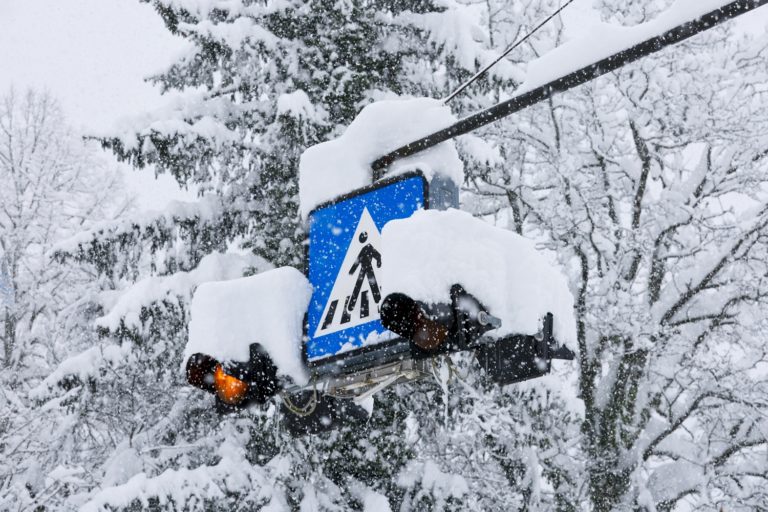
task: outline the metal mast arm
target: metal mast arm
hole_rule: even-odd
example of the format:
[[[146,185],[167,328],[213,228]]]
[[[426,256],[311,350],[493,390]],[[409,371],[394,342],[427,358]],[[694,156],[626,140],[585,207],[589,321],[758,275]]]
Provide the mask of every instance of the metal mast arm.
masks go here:
[[[381,171],[394,161],[417,153],[452,138],[472,131],[551,97],[556,93],[568,90],[639,59],[705,31],[723,22],[767,4],[768,0],[737,0],[665,32],[559,78],[539,87],[465,118],[446,128],[403,146],[379,158],[372,163],[374,181],[382,175]]]

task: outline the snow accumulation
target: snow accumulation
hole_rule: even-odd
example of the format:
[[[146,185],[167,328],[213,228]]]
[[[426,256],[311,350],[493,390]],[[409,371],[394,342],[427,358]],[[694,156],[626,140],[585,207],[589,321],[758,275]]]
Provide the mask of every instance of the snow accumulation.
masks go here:
[[[431,494],[439,499],[446,499],[450,497],[459,498],[469,493],[469,487],[464,477],[458,474],[454,474],[443,472],[435,462],[431,460],[427,460],[423,462],[415,461],[410,461],[401,471],[398,475],[397,482],[400,487],[407,489],[414,488],[420,482],[423,489],[428,490]]]
[[[219,427],[224,430],[221,443],[216,449],[217,463],[210,465],[202,465],[193,469],[184,468],[166,469],[160,474],[154,475],[142,472],[135,475],[122,484],[110,487],[102,483],[101,488],[89,495],[83,494],[76,498],[88,500],[76,509],[85,512],[101,512],[105,510],[123,509],[138,505],[143,511],[153,506],[161,510],[177,508],[180,504],[186,504],[188,509],[203,508],[211,499],[223,503],[233,494],[252,492],[267,504],[262,510],[289,511],[283,491],[274,482],[283,476],[288,465],[280,454],[265,465],[247,463],[243,449],[244,435],[232,424],[223,424]]]
[[[151,226],[169,226],[187,220],[195,220],[204,222],[211,222],[223,215],[224,209],[220,198],[213,194],[209,194],[195,201],[170,201],[165,208],[159,211],[149,210],[118,221],[112,220],[98,222],[91,228],[78,233],[57,244],[52,250],[75,253],[83,246],[100,239],[107,235],[112,237],[139,232]]]
[[[357,481],[353,481],[348,485],[352,495],[356,497],[362,504],[362,512],[392,512],[388,498],[384,495],[379,493]],[[313,510],[317,509],[317,507],[312,509]]]
[[[210,38],[222,41],[233,49],[238,47],[246,40],[263,42],[267,48],[272,49],[276,47],[279,39],[272,33],[256,23],[253,19],[245,17],[240,17],[228,23],[215,23],[209,20],[201,20],[194,23],[179,23],[178,28],[181,32],[195,33],[201,36]]]
[[[704,470],[703,465],[698,465],[688,461],[681,460],[659,466],[653,470],[648,483],[656,503],[672,500],[686,490],[696,487],[697,483],[702,481]]]
[[[311,210],[320,204],[355,189],[371,184],[372,178],[371,163],[379,157],[403,145],[451,125],[457,119],[441,101],[427,98],[381,100],[366,106],[348,127],[341,137],[310,147],[302,154],[300,162],[300,207],[302,216],[306,218]],[[419,168],[429,180],[436,174],[444,175],[459,185],[463,180],[463,166],[453,143],[448,141],[405,159],[396,161],[388,171],[389,176]]]
[[[540,330],[543,316],[550,311],[554,316],[554,335],[559,342],[573,348],[576,340],[576,326],[573,300],[564,275],[547,261],[545,256],[536,249],[532,241],[506,230],[498,228],[459,210],[435,211],[435,210],[417,211],[411,218],[390,221],[382,231],[382,253],[386,255],[382,265],[382,284],[385,294],[400,292],[420,301],[430,303],[447,302],[452,284],[460,284],[486,306],[492,314],[502,319],[502,326],[488,334],[500,337],[510,334],[534,334]]]
[[[410,11],[399,13],[392,21],[405,27],[416,27],[422,30],[430,43],[453,59],[466,70],[474,73],[479,65],[484,67],[498,57],[498,50],[494,49],[483,26],[487,24],[487,6],[481,2],[473,3],[462,3],[460,9],[450,8],[440,12],[417,13]],[[524,78],[515,64],[505,58],[488,70],[488,75],[504,80],[514,80],[519,82]],[[522,14],[516,6],[510,6],[513,16]]]
[[[521,95],[560,77],[624,50],[647,39],[661,34],[679,25],[697,18],[729,3],[731,0],[677,0],[670,7],[648,22],[629,27],[610,24],[594,20],[591,26],[579,27],[580,36],[576,37],[538,58],[528,63],[525,80],[515,92],[512,97]]]
[[[321,123],[325,122],[328,114],[322,107],[313,104],[306,92],[299,89],[290,93],[285,93],[280,95],[277,100],[277,116],[285,115],[299,119],[304,119],[316,123]]]
[[[171,92],[159,107],[150,112],[121,118],[117,120],[112,128],[94,132],[94,137],[115,138],[121,142],[126,150],[140,150],[144,155],[157,151],[148,137],[156,133],[166,136],[175,136],[184,144],[195,144],[200,139],[205,139],[211,144],[219,147],[236,140],[237,136],[221,119],[226,118],[232,107],[225,98],[209,98],[210,94],[204,86],[185,90],[183,94],[179,92]]]
[[[262,258],[251,254],[213,253],[204,257],[195,269],[188,272],[178,272],[168,276],[152,276],[139,281],[126,290],[115,292],[108,292],[102,295],[102,301],[109,312],[96,320],[95,325],[112,330],[118,330],[122,321],[128,328],[141,328],[140,316],[142,308],[166,299],[178,296],[189,297],[195,288],[204,282],[229,280],[241,277],[248,268],[263,270],[272,266]],[[113,296],[118,297],[114,303],[110,303]]]
[[[39,384],[29,392],[29,397],[35,400],[44,400],[49,398],[58,385],[68,377],[74,376],[81,382],[85,382],[90,378],[98,376],[99,370],[105,367],[115,368],[121,366],[129,356],[132,347],[127,342],[122,345],[106,344],[92,347],[61,362],[58,367]]]
[[[191,304],[191,321],[189,325],[189,337],[184,356],[184,363],[194,353],[204,353],[220,361],[247,361],[249,357],[249,345],[258,342],[270,355],[280,374],[291,378],[298,384],[305,384],[308,378],[301,356],[303,321],[312,291],[311,285],[301,272],[291,267],[282,267],[253,276],[222,282],[213,282],[202,285],[197,289]]]

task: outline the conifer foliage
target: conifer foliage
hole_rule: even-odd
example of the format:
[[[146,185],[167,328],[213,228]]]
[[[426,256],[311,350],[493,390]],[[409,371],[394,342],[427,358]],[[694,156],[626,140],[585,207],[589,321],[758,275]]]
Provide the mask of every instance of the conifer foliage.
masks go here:
[[[154,2],[155,6],[170,31],[190,41],[189,52],[165,73],[151,79],[165,90],[185,92],[178,102],[119,137],[103,139],[103,144],[138,167],[154,164],[157,172],[169,172],[184,186],[194,187],[202,195],[214,195],[219,204],[215,214],[187,230],[181,217],[176,220],[182,239],[206,247],[188,262],[194,267],[203,253],[224,249],[226,242],[242,236],[245,245],[275,264],[300,264],[303,255],[301,227],[297,217],[297,159],[305,147],[339,134],[363,106],[372,101],[396,94],[440,96],[452,83],[444,62],[454,51],[472,56],[468,65],[491,58],[481,41],[464,41],[474,17],[461,24],[458,4],[449,9],[426,1],[356,2],[230,2],[221,7],[210,7],[205,2]],[[453,25],[460,32],[434,31],[442,23]],[[470,70],[453,66],[454,74],[467,74]],[[162,237],[152,237],[156,244],[171,244]]]
[[[152,5],[170,32],[188,41],[187,51],[164,72],[150,79],[170,97],[166,108],[142,116],[99,142],[123,161],[169,174],[199,196],[193,201],[171,203],[167,209],[94,225],[55,247],[55,265],[94,272],[79,303],[87,311],[74,322],[85,333],[56,368],[32,379],[22,392],[10,384],[1,389],[0,407],[11,412],[0,424],[0,504],[90,510],[639,510],[758,510],[768,508],[766,452],[768,442],[765,335],[767,206],[765,168],[768,154],[764,39],[743,37],[721,27],[457,140],[467,173],[461,205],[478,216],[535,240],[568,274],[577,307],[579,354],[573,365],[558,365],[551,376],[501,389],[482,380],[472,356],[436,360],[431,379],[380,392],[369,424],[292,440],[281,428],[278,402],[226,417],[216,415],[211,398],[185,385],[180,367],[193,292],[201,282],[236,278],[284,265],[303,266],[305,232],[298,215],[297,162],[305,147],[338,136],[365,104],[396,95],[443,97],[558,6],[558,1],[386,0],[142,0]],[[573,36],[557,18],[450,104],[459,115],[507,97],[525,76],[525,64]],[[602,19],[630,26],[651,19],[672,2],[631,3],[601,0],[592,4]],[[34,439],[57,439],[46,450],[17,434],[35,421],[41,430]],[[24,359],[16,347],[2,363],[19,368]]]
[[[299,155],[308,145],[337,136],[366,103],[395,95],[441,96],[495,56],[483,34],[483,7],[450,2],[297,2],[230,2],[220,4],[158,0],[152,3],[169,30],[190,42],[186,55],[153,81],[175,95],[167,108],[149,115],[118,135],[101,139],[104,146],[137,167],[150,165],[198,192],[199,200],[173,204],[160,214],[144,214],[95,229],[59,247],[58,259],[93,264],[100,274],[117,282],[120,290],[104,296],[104,313],[96,322],[112,357],[94,360],[98,375],[87,406],[79,412],[112,436],[110,457],[80,462],[103,477],[90,491],[67,500],[90,509],[156,506],[181,509],[257,508],[268,504],[275,509],[380,509],[463,508],[469,490],[463,477],[453,475],[438,450],[428,461],[418,453],[432,442],[415,431],[404,437],[408,425],[424,425],[437,436],[444,427],[430,426],[431,401],[440,400],[445,391],[428,384],[383,394],[368,426],[295,440],[281,431],[275,406],[221,419],[211,412],[211,399],[186,386],[180,368],[188,318],[188,303],[197,283],[231,278],[285,264],[302,266],[304,232],[298,217],[297,172]],[[512,72],[503,65],[484,85],[511,83]],[[61,380],[48,380],[45,398],[60,396]],[[113,410],[115,396],[121,405],[113,417],[101,417],[98,410]]]

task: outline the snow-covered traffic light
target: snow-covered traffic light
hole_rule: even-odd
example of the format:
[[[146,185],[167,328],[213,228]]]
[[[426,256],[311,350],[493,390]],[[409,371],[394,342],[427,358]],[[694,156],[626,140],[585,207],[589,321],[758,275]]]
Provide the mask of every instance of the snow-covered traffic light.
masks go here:
[[[444,346],[450,334],[450,321],[447,315],[429,315],[422,306],[405,294],[395,293],[386,297],[381,306],[381,320],[384,327],[410,341],[413,345],[415,350],[434,354]]]
[[[193,386],[215,395],[217,400],[217,407],[220,412],[230,412],[241,409],[251,404],[263,404],[280,391],[280,382],[277,376],[277,369],[269,356],[265,354],[258,344],[250,344],[250,359],[246,362],[221,362],[206,354],[196,353],[189,357],[186,366],[186,374],[188,383]]]
[[[416,359],[434,356],[439,353],[473,350],[479,363],[491,380],[502,385],[539,377],[550,372],[552,359],[573,359],[574,353],[564,346],[558,344],[553,335],[553,316],[550,312],[544,316],[540,332],[535,335],[512,335],[492,340],[483,338],[484,334],[501,327],[501,320],[491,314],[483,304],[459,285],[454,285],[451,290],[450,301],[443,304],[428,304],[420,303],[401,293],[390,294],[384,299],[381,309],[382,325],[411,342],[411,357]]]
[[[444,303],[431,304],[421,303],[402,293],[394,293],[387,296],[381,305],[381,321],[386,328],[412,342],[411,352],[415,358],[430,357],[438,353],[471,349],[484,333],[501,326],[501,321],[490,313],[477,298],[466,292],[461,285],[456,284],[451,289],[450,295]]]
[[[388,386],[428,377],[429,360],[440,354],[472,350],[491,380],[503,384],[548,374],[557,337],[567,344],[574,336],[573,302],[564,277],[546,261],[530,241],[454,209],[458,186],[439,173],[429,181],[423,172],[411,171],[350,192],[317,207],[309,213],[308,267],[306,275],[287,266],[244,278],[199,286],[193,301],[187,368],[188,383],[215,395],[218,411],[229,412],[267,401],[280,392],[283,424],[294,436],[324,431],[345,423],[368,421],[370,397]],[[553,329],[552,315],[542,331],[540,321],[551,310],[559,322]],[[545,333],[543,338],[532,335],[538,330]]]

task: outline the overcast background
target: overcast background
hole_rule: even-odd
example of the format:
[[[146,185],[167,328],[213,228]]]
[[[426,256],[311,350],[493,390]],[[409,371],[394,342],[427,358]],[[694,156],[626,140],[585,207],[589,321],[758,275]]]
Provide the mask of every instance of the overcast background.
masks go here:
[[[0,93],[4,93],[12,86],[20,90],[28,86],[47,90],[60,101],[67,117],[75,129],[85,134],[102,132],[110,129],[119,119],[156,108],[164,101],[157,90],[142,80],[170,63],[186,47],[182,39],[171,36],[152,7],[137,0],[0,0]],[[183,199],[188,195],[180,190],[169,176],[162,176],[156,181],[152,170],[140,172],[129,171],[127,183],[137,194],[140,209],[160,209],[171,199]]]
[[[108,130],[121,118],[153,109],[164,101],[157,90],[142,80],[171,63],[186,48],[183,41],[170,35],[151,6],[136,0],[0,0],[0,92],[5,93],[11,85],[19,89],[31,86],[47,90],[59,99],[71,124],[82,133],[96,133]],[[162,176],[156,182],[152,170],[139,173],[131,170],[127,183],[137,194],[141,209],[160,209],[170,200],[188,198],[188,193],[179,190],[169,176]],[[737,21],[745,30],[762,31],[768,27],[768,8],[763,7]],[[592,0],[579,0],[569,9],[588,8]]]

